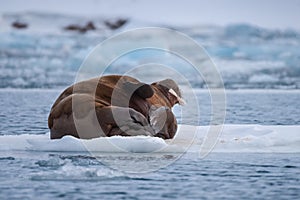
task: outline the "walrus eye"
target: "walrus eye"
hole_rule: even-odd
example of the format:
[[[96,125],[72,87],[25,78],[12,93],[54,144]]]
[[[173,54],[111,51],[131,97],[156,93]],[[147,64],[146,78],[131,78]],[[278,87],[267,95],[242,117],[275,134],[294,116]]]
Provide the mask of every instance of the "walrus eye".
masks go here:
[[[183,105],[182,106],[186,104],[185,100],[180,97],[179,96],[173,89],[169,89],[169,93],[176,97],[179,103],[179,105]]]

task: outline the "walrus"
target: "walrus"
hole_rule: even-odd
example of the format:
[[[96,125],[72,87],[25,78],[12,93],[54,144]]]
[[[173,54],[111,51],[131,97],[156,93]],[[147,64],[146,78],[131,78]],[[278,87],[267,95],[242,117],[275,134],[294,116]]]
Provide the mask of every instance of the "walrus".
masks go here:
[[[50,130],[50,139],[59,139],[67,135],[83,139],[89,139],[101,137],[108,137],[117,135],[124,136],[147,135],[166,139],[170,139],[174,137],[177,130],[177,121],[175,116],[172,111],[172,107],[176,104],[184,104],[179,87],[176,82],[171,79],[166,79],[149,85],[129,76],[112,75],[108,75],[79,82],[65,89],[56,100],[51,109],[48,119],[48,126]],[[100,125],[102,130],[98,131],[92,127]],[[95,111],[96,115],[92,115],[90,111]],[[80,119],[82,123],[77,123]]]

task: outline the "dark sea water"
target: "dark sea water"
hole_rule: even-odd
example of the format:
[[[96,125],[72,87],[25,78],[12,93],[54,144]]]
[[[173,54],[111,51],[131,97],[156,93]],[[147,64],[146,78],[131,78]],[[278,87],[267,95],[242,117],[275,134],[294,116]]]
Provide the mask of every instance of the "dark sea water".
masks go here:
[[[60,153],[11,152],[1,153],[0,162],[0,181],[0,199],[54,199],[58,198],[73,199],[242,199],[299,199],[300,183],[299,176],[300,160],[298,154],[268,154],[246,153],[213,153],[204,159],[198,159],[197,155],[189,154],[167,167],[151,173],[143,174],[127,174],[110,169],[94,158],[84,154]],[[121,154],[117,159],[125,158],[147,163],[149,159],[156,159],[162,162],[172,156],[172,154],[146,156]],[[136,159],[143,156],[145,159]]]
[[[0,199],[182,199],[300,199],[300,100],[300,33],[293,30],[271,30],[246,24],[235,24],[223,27],[213,26],[171,27],[186,34],[203,46],[215,63],[224,83],[226,98],[225,108],[226,113],[224,130],[216,148],[207,156],[201,159],[197,151],[189,151],[183,156],[177,152],[145,153],[100,152],[92,155],[77,148],[81,141],[70,138],[56,142],[50,141],[48,135],[47,119],[51,106],[63,89],[74,82],[76,73],[84,59],[96,45],[116,33],[139,25],[133,21],[116,31],[108,30],[101,19],[95,18],[88,19],[69,16],[41,13],[17,13],[3,15],[1,19],[0,44]],[[202,143],[205,131],[211,122],[212,110],[210,95],[206,92],[206,83],[185,68],[185,64],[165,53],[146,51],[141,51],[122,57],[118,62],[112,63],[109,73],[122,73],[132,67],[156,60],[180,70],[182,74],[186,74],[196,94],[200,115],[195,123],[194,108],[189,107],[188,114],[182,120],[177,107],[175,111],[178,121],[199,128],[198,146]],[[63,31],[63,27],[76,22],[85,24],[86,20],[94,20],[98,30],[84,34]],[[168,145],[163,141],[153,139],[145,143],[128,142],[127,147],[138,145],[139,151],[152,145]],[[10,24],[17,19],[23,19],[30,24],[29,28],[24,30],[11,29]],[[122,166],[135,173],[113,169],[106,163],[113,163],[113,166]],[[162,75],[155,71],[147,70],[143,77]],[[149,168],[158,166],[157,170],[140,174]],[[189,129],[180,132],[189,135]],[[200,56],[192,52],[195,58]],[[179,140],[178,148],[182,147]],[[178,43],[184,48],[185,44]],[[188,95],[189,91],[182,91]]]

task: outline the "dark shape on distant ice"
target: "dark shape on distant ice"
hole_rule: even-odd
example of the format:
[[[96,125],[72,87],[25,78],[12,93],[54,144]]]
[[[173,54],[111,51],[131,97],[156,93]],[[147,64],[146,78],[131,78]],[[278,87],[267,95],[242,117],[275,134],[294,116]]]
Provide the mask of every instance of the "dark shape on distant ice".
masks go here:
[[[24,29],[28,27],[28,24],[22,22],[16,21],[12,23],[12,27],[16,28],[17,29]]]
[[[87,25],[84,25],[72,24],[65,27],[64,28],[65,30],[72,31],[77,31],[81,33],[84,33],[91,30],[96,30],[96,28],[93,22],[91,21],[90,21],[85,24]]]
[[[105,25],[112,30],[118,29],[119,28],[126,24],[128,21],[127,19],[119,19],[115,21],[107,21],[109,20],[104,21]]]

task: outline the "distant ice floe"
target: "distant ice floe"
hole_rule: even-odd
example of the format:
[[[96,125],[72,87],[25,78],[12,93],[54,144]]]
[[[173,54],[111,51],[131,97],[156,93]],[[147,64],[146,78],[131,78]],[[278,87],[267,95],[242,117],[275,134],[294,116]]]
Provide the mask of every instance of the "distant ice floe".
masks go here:
[[[77,139],[71,136],[66,136],[59,140],[49,140],[49,133],[41,135],[33,135],[29,134],[17,135],[8,135],[0,136],[0,151],[20,151],[65,152],[88,152],[122,153],[124,152],[137,153],[168,152],[172,153],[193,152],[200,152],[202,143],[208,132],[209,126],[200,126],[180,125],[179,130],[175,138],[171,140],[164,140],[159,138],[143,136],[127,137],[116,136],[107,138],[99,138],[88,140]],[[300,126],[272,126],[250,125],[224,125],[223,129],[220,136],[216,141],[216,145],[212,152],[255,152],[300,153]]]
[[[106,24],[117,23],[118,19],[110,19],[103,17],[82,17],[48,13],[24,12],[25,13],[2,14],[0,22],[1,29],[0,34],[0,88],[49,88],[64,87],[72,83],[81,64],[94,47],[114,34],[133,28],[139,28],[147,26],[159,26],[159,24],[151,24],[130,19],[118,29],[112,30]],[[191,37],[204,47],[215,62],[222,76],[226,88],[234,89],[247,88],[300,89],[300,83],[300,33],[293,30],[275,30],[244,24],[233,24],[228,26],[198,25],[183,27],[171,27]],[[139,54],[133,54],[112,67],[114,73],[123,73],[127,66],[134,67],[145,63],[144,56],[149,60],[157,58],[157,54],[142,51],[143,57]],[[81,33],[74,31],[67,31],[63,28],[74,23],[80,26],[87,24],[90,20],[97,29]],[[162,63],[177,69],[187,69],[186,65],[166,55],[159,58],[168,62]],[[191,82],[194,87],[205,88],[205,83],[197,77],[191,76]],[[20,30],[12,27],[12,23],[20,19],[27,23],[28,27]],[[185,44],[178,43],[177,45],[185,47]],[[185,74],[194,72],[185,70]],[[149,75],[145,73],[145,78]]]

